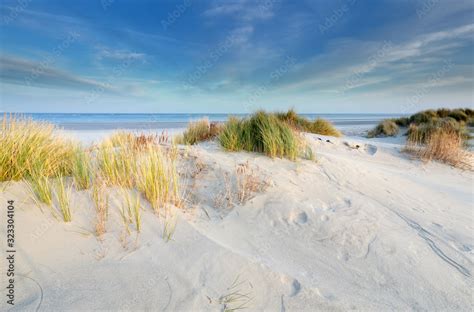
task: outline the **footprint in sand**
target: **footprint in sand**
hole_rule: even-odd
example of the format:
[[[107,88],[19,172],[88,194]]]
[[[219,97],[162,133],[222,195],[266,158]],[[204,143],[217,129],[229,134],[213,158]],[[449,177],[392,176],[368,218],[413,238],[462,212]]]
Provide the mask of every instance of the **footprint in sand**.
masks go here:
[[[290,220],[295,223],[298,224],[304,224],[308,222],[308,216],[306,212],[302,211],[303,212],[293,212],[290,216]]]
[[[365,151],[370,155],[375,155],[377,152],[378,148],[375,146],[370,144],[366,144],[368,145],[365,145]]]
[[[295,296],[299,293],[301,289],[301,285],[298,280],[294,279],[291,285],[291,288],[290,297],[294,297]]]
[[[292,297],[296,296],[300,292],[302,287],[301,286],[300,282],[296,279],[292,278],[289,276],[282,276],[281,278],[281,282],[287,287],[287,291],[285,291],[287,296]]]

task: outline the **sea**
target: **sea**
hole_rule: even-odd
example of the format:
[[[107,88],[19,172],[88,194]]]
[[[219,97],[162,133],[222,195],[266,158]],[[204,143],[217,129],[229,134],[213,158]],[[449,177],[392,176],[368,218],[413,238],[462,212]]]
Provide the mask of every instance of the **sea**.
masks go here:
[[[230,116],[244,117],[249,114],[183,113],[20,113],[15,115],[55,124],[65,132],[74,136],[84,143],[90,143],[95,142],[106,137],[117,130],[124,130],[139,133],[160,133],[165,132],[172,135],[182,132],[190,121],[198,120],[203,118],[207,118],[211,121],[222,122],[226,121]],[[347,136],[365,136],[368,131],[377,125],[380,121],[384,119],[401,117],[401,114],[358,114],[336,113],[313,113],[309,114],[299,114],[311,120],[318,118],[322,118],[331,121],[337,129]],[[4,119],[1,115],[0,119]]]
[[[112,130],[121,129],[134,130],[173,129],[184,129],[189,122],[203,118],[207,118],[211,121],[223,122],[227,120],[229,116],[245,117],[247,114],[226,114],[204,113],[154,113],[152,114],[140,113],[37,113],[21,113],[22,116],[36,120],[50,122],[66,130]],[[359,129],[370,129],[383,119],[400,117],[400,114],[348,114],[338,113],[324,114],[312,113],[310,114],[299,114],[313,120],[317,118],[322,118],[330,121],[337,127],[344,131],[349,131]]]

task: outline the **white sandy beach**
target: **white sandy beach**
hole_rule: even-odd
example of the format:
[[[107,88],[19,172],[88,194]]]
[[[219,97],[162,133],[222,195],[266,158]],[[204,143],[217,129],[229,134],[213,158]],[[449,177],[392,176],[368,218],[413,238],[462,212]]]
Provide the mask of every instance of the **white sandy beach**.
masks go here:
[[[167,242],[162,238],[163,222],[143,199],[143,232],[124,237],[117,205],[117,189],[108,189],[112,198],[107,232],[101,242],[93,234],[94,207],[88,191],[74,192],[72,200],[73,221],[69,224],[54,219],[47,208],[37,208],[23,182],[3,184],[0,201],[15,200],[16,246],[16,305],[12,311],[82,311],[105,310],[142,311],[220,311],[241,306],[251,311],[391,311],[395,310],[440,311],[471,311],[474,303],[473,294],[474,254],[473,173],[437,163],[421,163],[400,152],[404,138],[373,140],[343,137],[339,139],[307,134],[308,139],[316,155],[316,161],[271,159],[258,153],[226,153],[213,141],[181,150],[188,157],[180,163],[183,176],[188,176],[187,203],[182,209],[176,209],[177,225],[172,241]],[[247,163],[264,186],[242,205],[226,197],[226,176],[233,176],[237,166]],[[250,299],[225,303],[231,293]],[[3,238],[6,226],[1,226]]]

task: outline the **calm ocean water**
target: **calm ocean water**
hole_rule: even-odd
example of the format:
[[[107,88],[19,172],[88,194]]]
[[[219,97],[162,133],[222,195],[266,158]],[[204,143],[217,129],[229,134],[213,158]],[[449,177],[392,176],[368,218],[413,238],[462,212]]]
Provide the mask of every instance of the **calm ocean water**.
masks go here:
[[[29,117],[35,120],[47,121],[55,124],[67,130],[101,130],[124,129],[173,129],[184,128],[189,121],[195,120],[206,117],[211,121],[224,121],[228,118],[229,114],[172,114],[93,114],[71,113],[29,113],[21,115]],[[369,128],[375,125],[382,119],[399,117],[401,115],[391,114],[318,114],[301,114],[311,119],[322,118],[329,120],[342,129],[356,129]],[[246,116],[243,114],[230,114],[233,116]]]

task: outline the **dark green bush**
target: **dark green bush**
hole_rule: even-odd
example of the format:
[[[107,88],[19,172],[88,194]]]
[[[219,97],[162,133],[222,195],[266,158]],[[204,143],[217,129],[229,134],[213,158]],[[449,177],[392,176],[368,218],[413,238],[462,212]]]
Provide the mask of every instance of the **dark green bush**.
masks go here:
[[[465,112],[465,111],[461,109],[457,109],[452,111],[448,114],[448,117],[450,117],[454,119],[459,122],[465,122],[468,120],[468,116]]]

